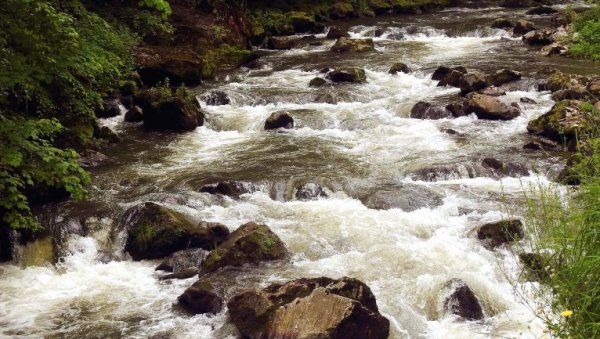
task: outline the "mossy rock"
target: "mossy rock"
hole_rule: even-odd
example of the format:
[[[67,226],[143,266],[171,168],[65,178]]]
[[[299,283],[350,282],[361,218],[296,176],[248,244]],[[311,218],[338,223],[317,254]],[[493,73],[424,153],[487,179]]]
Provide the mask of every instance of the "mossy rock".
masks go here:
[[[368,0],[367,3],[370,8],[377,14],[381,14],[388,11],[392,9],[391,5],[388,1],[384,0]]]
[[[210,272],[226,266],[242,266],[246,264],[257,264],[263,261],[281,260],[288,256],[288,251],[285,245],[276,234],[271,231],[268,226],[257,224],[252,222],[243,225],[233,232],[230,235],[221,245],[211,252],[202,264],[203,272]]]
[[[594,109],[592,105],[574,100],[565,100],[555,104],[551,110],[547,113],[534,120],[530,121],[527,127],[529,133],[546,137],[556,141],[568,143],[576,139],[578,135],[580,136],[588,132],[593,125],[592,120],[597,118],[599,112]]]
[[[197,126],[202,126],[204,122],[204,113],[200,110],[198,101],[193,93],[183,88],[178,88],[158,87],[136,92],[134,99],[135,104],[142,108],[144,127],[154,130],[171,131],[181,132],[194,130]]]
[[[180,46],[145,46],[134,49],[134,55],[139,68],[138,72],[142,82],[147,86],[153,86],[168,79],[172,85],[177,85],[184,84],[190,86],[200,84],[202,79],[203,65],[203,58],[190,47]]]
[[[343,2],[337,2],[330,7],[329,12],[330,17],[334,18],[335,19],[347,18],[356,16],[356,12],[352,4],[351,3]]]
[[[132,207],[125,214],[125,220],[128,225],[128,237],[126,242],[125,249],[134,260],[155,259],[165,257],[175,252],[188,248],[201,248],[209,250],[222,243],[229,233],[225,226],[214,223],[203,223],[197,224],[193,223],[181,213],[151,202],[146,203]]]
[[[312,31],[315,27],[316,24],[314,15],[303,12],[291,12],[286,14],[287,15],[291,24],[293,28],[296,33],[304,33]]]

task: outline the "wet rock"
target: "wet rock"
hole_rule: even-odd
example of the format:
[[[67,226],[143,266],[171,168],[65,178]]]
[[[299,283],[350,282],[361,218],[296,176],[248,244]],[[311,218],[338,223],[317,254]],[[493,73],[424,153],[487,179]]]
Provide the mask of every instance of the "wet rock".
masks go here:
[[[521,97],[519,101],[522,103],[529,104],[536,104],[538,103],[534,100],[530,98],[526,97]]]
[[[201,187],[199,191],[203,193],[216,194],[227,196],[237,199],[243,194],[249,192],[242,183],[231,181],[225,181],[221,182],[205,185]]]
[[[519,35],[523,35],[536,29],[534,24],[533,23],[526,20],[521,19],[516,22],[514,29],[514,34]]]
[[[583,104],[578,101],[567,100],[556,103],[550,111],[536,119],[530,121],[527,127],[529,133],[549,138],[560,143],[564,142],[568,143],[576,139],[577,135],[581,135],[586,132],[590,126],[589,115],[579,107]]]
[[[268,42],[266,46],[270,49],[277,50],[287,50],[292,49],[297,46],[295,45],[298,43],[299,39],[295,37],[282,36],[280,37],[271,37]]]
[[[130,109],[127,112],[124,117],[124,121],[126,122],[133,123],[138,123],[143,121],[143,114],[142,110],[139,106],[135,106]]]
[[[366,207],[379,210],[400,209],[406,212],[414,211],[423,208],[433,208],[442,205],[443,201],[443,196],[432,190],[416,185],[404,185],[386,188],[379,190],[365,196],[360,199]]]
[[[336,2],[330,7],[328,12],[330,17],[333,19],[341,19],[355,17],[357,14],[352,5],[352,4],[345,2]]]
[[[328,75],[328,78],[332,81],[336,83],[362,83],[366,82],[366,74],[364,69],[356,68],[342,68],[331,71]]]
[[[232,321],[243,336],[255,338],[264,337],[281,338],[285,337],[304,338],[359,338],[382,339],[389,337],[389,321],[378,312],[375,298],[368,286],[358,280],[345,277],[337,280],[326,278],[300,279],[283,284],[273,284],[262,290],[257,289],[236,295],[227,304]]]
[[[485,74],[478,72],[471,72],[464,74],[460,77],[459,82],[459,87],[463,95],[480,90],[484,88],[489,86],[489,83],[487,82]]]
[[[375,50],[374,43],[372,39],[352,39],[344,37],[339,38],[331,49],[331,51],[339,53],[356,52],[367,52]]]
[[[445,76],[451,72],[452,70],[451,68],[444,66],[439,66],[434,72],[431,79],[439,81],[440,80]]]
[[[159,280],[165,280],[184,279],[188,279],[196,276],[200,273],[200,269],[198,268],[185,268],[185,269],[172,273],[163,275],[158,277]]]
[[[521,241],[524,237],[523,223],[519,220],[504,220],[499,222],[491,223],[481,226],[477,232],[477,238],[487,247],[491,249],[496,248],[505,244]]]
[[[80,155],[79,162],[80,165],[85,168],[89,168],[96,167],[105,163],[110,159],[107,156],[100,152],[89,149],[83,151]]]
[[[292,129],[294,126],[294,120],[291,115],[290,115],[285,111],[276,111],[278,112],[273,112],[265,122],[264,129],[267,130],[273,130],[282,128],[285,129]]]
[[[288,254],[287,248],[277,235],[270,230],[268,226],[251,222],[241,226],[229,235],[225,241],[210,253],[206,259],[202,264],[202,273],[211,272],[223,267],[230,266],[238,267],[247,264],[257,264],[264,261],[280,260],[286,258]]]
[[[109,118],[117,116],[121,114],[121,111],[119,105],[120,103],[118,99],[111,99],[113,100],[109,100],[104,103],[102,108],[96,111],[96,117],[99,118]]]
[[[586,88],[588,92],[597,97],[600,96],[600,79],[594,79],[589,82]]]
[[[543,30],[537,30],[531,31],[523,35],[522,39],[524,43],[531,45],[548,45],[556,42],[556,30],[550,29],[545,29]]]
[[[446,74],[439,82],[437,86],[441,87],[446,86],[459,87],[461,77],[465,74],[461,72],[456,70],[451,70],[450,73]]]
[[[133,108],[134,104],[133,97],[133,91],[132,93],[127,95],[128,96],[122,96],[120,100],[124,108],[128,110],[132,108]]]
[[[583,87],[576,87],[568,89],[564,89],[557,91],[552,94],[552,100],[557,101],[572,100],[576,100],[585,99],[587,95],[587,93]]]
[[[484,316],[483,310],[479,301],[473,292],[462,280],[455,279],[450,281],[446,284],[446,288],[450,290],[450,294],[446,296],[444,303],[444,308],[446,312],[456,315],[467,320],[482,320]]]
[[[185,269],[190,268],[199,268],[203,260],[205,259],[209,252],[203,249],[196,248],[179,251],[174,253],[167,258],[166,258],[157,266],[155,270],[158,270],[170,272],[179,272]],[[227,234],[225,234],[221,237],[226,238]]]
[[[328,39],[338,39],[342,37],[349,37],[348,31],[339,27],[335,26],[331,26],[326,37]]]
[[[296,191],[295,196],[297,200],[314,200],[323,197],[327,197],[327,195],[323,188],[319,184],[311,183],[307,183],[299,187]]]
[[[215,223],[206,223],[194,224],[181,213],[151,202],[147,202],[133,207],[126,211],[124,221],[128,235],[124,249],[129,253],[134,260],[153,259],[165,257],[175,252],[188,248],[201,248],[209,250],[216,244],[222,243],[229,232],[225,226]]]
[[[390,74],[396,74],[401,72],[404,73],[410,73],[411,71],[409,67],[404,63],[398,62],[400,63],[396,63],[393,65],[392,66],[388,72]]]
[[[520,115],[520,111],[516,107],[511,107],[503,103],[494,97],[471,92],[467,97],[468,101],[469,110],[475,113],[480,119],[495,120],[510,120],[515,118]]]
[[[103,126],[94,132],[94,136],[97,138],[106,140],[110,143],[117,143],[121,141],[121,139],[113,130],[106,126]]]
[[[540,50],[540,55],[549,57],[555,55],[564,55],[568,52],[568,48],[558,43],[552,43],[552,44],[545,46]]]
[[[559,11],[551,7],[545,6],[540,6],[528,10],[525,15],[549,15],[554,14],[559,12]]]
[[[466,104],[466,101],[461,101],[459,102],[451,103],[446,106],[446,109],[451,112],[454,117],[458,117],[467,116],[469,112],[468,113],[468,108]]]
[[[319,77],[316,77],[309,82],[309,87],[320,87],[326,84],[328,82],[324,79]]]
[[[504,162],[494,158],[485,158],[482,162],[483,167],[492,170],[496,174],[500,176],[506,176],[515,177],[528,176],[529,172],[528,168],[524,165],[520,163],[510,162]]]
[[[505,91],[501,88],[493,86],[491,87],[487,87],[476,92],[480,93],[479,94],[497,97],[501,96],[506,95],[506,91]]]
[[[184,291],[182,295],[178,297],[179,305],[192,314],[207,314],[205,313],[215,314],[221,312],[223,305],[223,299],[217,295],[213,286],[208,282],[200,280]]]
[[[562,26],[566,26],[568,25],[570,20],[569,19],[566,13],[562,12],[560,12],[556,14],[551,18],[551,27],[557,28]]]
[[[522,77],[522,73],[515,71],[506,69],[502,69],[491,75],[487,77],[487,82],[495,86],[500,86],[512,82],[520,80]]]
[[[494,21],[491,26],[493,28],[511,28],[515,26],[515,23],[508,19],[500,18]]]
[[[560,145],[553,141],[544,139],[537,139],[539,140],[534,140],[528,143],[523,146],[523,149],[532,150],[552,151],[560,149]]]
[[[295,11],[297,12],[290,12],[286,13],[290,21],[292,26],[295,33],[305,33],[313,31],[319,31],[316,24],[314,15],[303,12]]]
[[[410,118],[417,119],[427,119],[434,120],[454,117],[452,113],[444,107],[439,106],[435,106],[429,103],[420,101],[411,109]]]
[[[160,89],[150,89],[137,92],[134,98],[135,103],[143,109],[144,127],[153,130],[181,132],[194,130],[197,126],[202,126],[204,122],[204,113],[200,110],[198,102],[194,96],[184,95],[179,94],[179,91],[174,89],[167,91]]]
[[[519,253],[519,259],[527,273],[529,280],[538,281],[546,281],[549,277],[548,271],[546,270],[544,262],[548,259],[537,253]]]
[[[215,106],[226,105],[230,104],[230,99],[228,95],[224,92],[222,91],[212,91],[202,96],[202,100],[206,102],[207,105]]]
[[[465,178],[473,178],[477,176],[477,171],[475,167],[468,163],[459,163],[455,164],[448,164],[436,165],[420,169],[411,174],[412,177],[417,180],[432,182],[444,180],[449,180]]]

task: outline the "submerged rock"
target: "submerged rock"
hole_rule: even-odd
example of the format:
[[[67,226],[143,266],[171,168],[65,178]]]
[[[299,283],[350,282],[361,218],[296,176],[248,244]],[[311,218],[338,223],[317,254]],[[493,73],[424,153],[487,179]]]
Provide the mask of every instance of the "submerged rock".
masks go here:
[[[124,219],[127,229],[127,237],[125,249],[134,260],[153,259],[164,257],[181,250],[189,248],[201,248],[209,250],[214,246],[223,242],[230,231],[222,224],[202,222],[198,224],[193,223],[182,214],[152,202],[147,202],[133,207],[126,211]]]
[[[292,129],[294,126],[294,120],[292,116],[288,112],[284,111],[278,111],[272,113],[266,121],[264,125],[264,130],[273,130],[282,128],[285,129]]]
[[[446,286],[450,293],[446,297],[444,303],[444,308],[446,312],[456,315],[467,320],[480,320],[484,318],[483,309],[479,301],[473,292],[462,280],[455,279],[448,282]]]
[[[366,207],[373,209],[386,210],[396,208],[401,209],[406,212],[414,211],[423,208],[433,208],[442,205],[443,199],[442,195],[430,189],[416,185],[402,185],[382,189],[369,194],[360,199]]]
[[[214,287],[208,281],[199,280],[183,292],[178,298],[179,305],[192,314],[204,314],[208,313],[215,314],[221,312],[223,305],[223,300],[215,291]]]
[[[312,200],[317,199],[323,197],[327,197],[327,195],[323,188],[319,184],[313,183],[307,183],[297,188],[295,194],[295,198],[299,200]]]
[[[479,228],[477,235],[478,239],[487,247],[492,249],[508,243],[516,242],[524,238],[523,223],[519,220],[504,220],[499,222],[486,224]]]
[[[501,177],[504,176],[516,177],[527,176],[529,175],[529,171],[527,167],[521,163],[509,162],[504,162],[494,158],[485,158],[482,162],[483,167],[491,170],[497,175]]]
[[[331,49],[331,51],[339,53],[356,52],[367,52],[375,50],[374,43],[372,39],[352,39],[344,37],[339,38]]]
[[[338,83],[363,83],[367,81],[366,74],[364,69],[356,68],[339,68],[341,69],[336,69],[332,71],[328,74],[328,78],[332,81]]]
[[[417,119],[427,119],[434,120],[454,117],[451,111],[444,107],[440,106],[435,106],[429,103],[420,101],[411,109],[410,118]]]
[[[314,77],[309,83],[309,87],[320,87],[326,84],[328,82],[324,79],[319,77]]]
[[[229,235],[225,241],[210,253],[202,264],[203,273],[214,271],[220,268],[228,266],[238,267],[247,264],[257,264],[264,261],[280,260],[286,258],[288,254],[287,248],[277,235],[270,230],[268,226],[251,222],[241,226]]]
[[[230,99],[228,95],[224,92],[222,91],[213,91],[203,95],[202,98],[206,103],[208,105],[215,106],[226,105],[230,104]]]
[[[356,338],[383,339],[389,337],[389,321],[379,313],[375,298],[368,286],[358,280],[345,277],[337,280],[324,278],[300,279],[281,284],[273,284],[261,290],[257,289],[236,295],[227,303],[231,319],[243,336],[255,338],[281,338],[285,337],[302,338],[333,338],[337,339]]]

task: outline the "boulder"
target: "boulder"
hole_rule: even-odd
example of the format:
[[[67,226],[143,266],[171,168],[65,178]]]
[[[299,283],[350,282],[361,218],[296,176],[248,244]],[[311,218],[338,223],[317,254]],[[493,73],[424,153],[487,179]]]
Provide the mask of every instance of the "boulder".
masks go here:
[[[328,82],[324,79],[319,77],[314,77],[309,83],[309,87],[320,87],[326,84]]]
[[[285,14],[293,27],[295,33],[305,33],[313,31],[319,31],[316,24],[314,15],[303,12],[289,12]]]
[[[249,192],[242,183],[231,181],[225,181],[221,182],[205,185],[201,187],[199,191],[203,193],[215,194],[227,196],[237,199],[243,194]]]
[[[147,90],[139,91],[134,98],[135,103],[142,108],[144,127],[153,130],[182,132],[194,130],[195,128],[204,124],[204,113],[200,110],[199,105],[194,95],[190,92],[166,88],[152,88]]]
[[[121,137],[117,134],[110,128],[107,126],[102,126],[94,132],[94,136],[99,139],[103,139],[109,142],[110,143],[117,143],[121,141]]]
[[[80,152],[79,165],[85,168],[91,168],[96,167],[105,163],[110,159],[107,156],[100,152],[89,149]]]
[[[589,81],[584,77],[578,75],[562,73],[563,72],[555,72],[548,77],[546,86],[549,91],[554,92],[565,89],[570,89],[582,92],[584,92],[585,88]]]
[[[226,105],[230,104],[230,99],[228,95],[224,92],[222,91],[212,91],[202,96],[202,100],[206,102],[207,105],[215,106]]]
[[[437,85],[441,87],[446,86],[459,87],[461,78],[465,73],[456,70],[452,70],[442,78]]]
[[[593,79],[587,84],[586,88],[589,93],[591,93],[591,95],[598,97],[600,97],[600,79]]]
[[[523,223],[519,220],[502,220],[504,221],[486,224],[480,227],[477,232],[477,237],[487,248],[493,249],[508,243],[516,242],[522,240],[524,237]]]
[[[538,103],[534,100],[530,98],[526,97],[522,97],[518,100],[522,103],[527,104],[536,104]]]
[[[295,195],[296,200],[314,200],[323,197],[327,197],[327,195],[323,188],[319,184],[313,183],[307,183],[296,189]]]
[[[139,65],[138,73],[144,85],[149,86],[154,86],[159,83],[163,82],[168,78],[171,85],[177,86],[184,84],[188,86],[192,86],[200,84],[202,77],[202,73],[204,66],[203,60],[201,56],[190,48],[183,46],[171,46],[166,44],[162,46],[152,46],[146,45],[134,48],[134,55],[137,65]]]
[[[196,276],[200,273],[200,269],[198,268],[190,267],[176,272],[164,275],[158,277],[159,280],[163,280],[182,279],[188,279]]]
[[[532,8],[527,11],[525,15],[549,15],[558,13],[559,11],[551,7],[545,6],[540,6],[538,7]]]
[[[330,72],[327,76],[330,80],[336,83],[363,83],[367,81],[366,74],[364,69],[356,68],[339,68],[341,69],[336,69]]]
[[[375,50],[374,43],[372,39],[352,39],[344,37],[339,38],[331,49],[331,51],[339,53],[356,52],[367,52]]]
[[[477,298],[471,289],[461,280],[457,279],[454,279],[446,283],[445,287],[449,292],[444,301],[444,308],[446,312],[456,315],[467,320],[482,320],[484,317],[483,309]]]
[[[502,69],[487,77],[487,82],[497,87],[511,82],[521,80],[522,76],[522,73],[515,71],[506,69]]]
[[[215,291],[214,287],[208,282],[201,280],[199,280],[183,292],[183,294],[178,297],[178,304],[181,306],[191,314],[207,314],[205,313],[214,314],[218,313],[222,310],[223,304],[223,300]]]
[[[236,295],[227,304],[232,321],[244,337],[259,338],[332,338],[336,339],[355,338],[386,339],[389,335],[389,321],[379,313],[375,298],[368,286],[358,280],[345,277],[337,280],[324,278],[300,279],[283,284],[273,284],[261,290],[256,289]]]
[[[125,245],[125,249],[134,260],[155,259],[164,257],[181,250],[189,248],[201,248],[209,250],[214,246],[223,242],[229,233],[228,229],[220,224],[203,222],[199,224],[193,223],[182,214],[152,202],[147,202],[133,207],[126,211],[124,218],[128,236]]]
[[[540,50],[540,55],[549,57],[555,55],[563,55],[567,54],[568,50],[569,49],[565,46],[558,43],[552,43],[552,44],[545,46]]]
[[[471,92],[467,98],[469,110],[475,113],[480,119],[495,120],[510,120],[515,118],[520,115],[519,109],[506,105],[494,97]]]
[[[292,129],[294,126],[294,120],[288,112],[284,111],[276,111],[278,112],[273,112],[265,122],[264,127],[265,130],[273,130],[282,128],[285,129]]]
[[[328,39],[338,39],[344,37],[349,37],[348,31],[345,29],[340,28],[336,26],[331,26],[326,37]]]
[[[459,86],[463,95],[468,93],[477,91],[489,86],[489,85],[486,79],[486,75],[480,72],[471,72],[464,74],[460,77],[459,82]]]
[[[404,63],[398,62],[400,63],[396,63],[393,65],[392,66],[388,72],[390,74],[394,74],[402,72],[403,73],[410,73],[411,71],[409,67]]]
[[[522,37],[523,42],[530,45],[548,45],[557,41],[555,35],[556,31],[552,29],[545,29],[543,30],[534,30],[527,33]]]
[[[451,113],[454,117],[458,117],[467,116],[469,112],[468,113],[468,108],[465,101],[460,101],[462,102],[457,102],[451,103],[446,106],[446,109],[451,112]]]
[[[446,86],[451,85],[449,86],[459,87],[459,80],[461,76],[467,72],[466,68],[462,67],[462,66],[451,68],[444,66],[439,66],[434,72],[432,76],[432,80],[436,80],[440,81],[437,86]]]
[[[211,272],[223,267],[230,266],[238,267],[248,264],[257,264],[263,261],[269,261],[285,259],[288,255],[288,251],[285,245],[276,234],[271,231],[268,226],[251,222],[241,226],[229,235],[225,241],[210,253],[206,259],[202,264],[202,273]]]
[[[516,22],[514,29],[514,34],[521,35],[523,35],[536,29],[534,24],[533,23],[526,20],[521,19]]]
[[[133,92],[131,92],[133,93],[126,96],[122,96],[120,100],[124,108],[128,110],[134,107]]]
[[[508,19],[500,18],[494,21],[491,26],[493,28],[511,28],[515,26],[515,23]]]
[[[411,109],[410,118],[417,119],[426,119],[435,120],[454,117],[451,111],[441,106],[435,106],[429,103],[420,101]]]
[[[571,100],[567,100],[556,103],[549,112],[529,122],[527,129],[529,133],[549,138],[561,143],[564,142],[568,143],[575,140],[577,135],[581,135],[594,125],[590,122],[585,110],[581,110],[582,102]]]
[[[280,50],[288,50],[294,48],[299,40],[298,38],[294,37],[284,36],[280,36],[282,37],[271,37],[268,41],[267,46],[269,49]]]
[[[434,208],[443,204],[443,196],[433,190],[417,185],[404,184],[377,190],[360,198],[361,202],[368,208],[380,210],[400,209],[406,212],[411,212],[423,208]]]
[[[167,258],[166,258],[157,266],[155,270],[165,271],[172,272],[176,273],[184,270],[190,268],[199,268],[202,262],[206,257],[208,255],[208,251],[200,248],[195,248],[191,249],[183,250],[174,253]]]
[[[330,7],[328,12],[330,17],[333,19],[341,19],[354,17],[357,14],[354,8],[351,3],[343,2],[336,2]]]
[[[132,108],[127,111],[124,117],[124,121],[126,122],[133,123],[138,123],[143,121],[143,114],[142,109],[138,106],[133,106]]]
[[[120,103],[118,99],[112,99],[114,100],[109,100],[104,103],[102,108],[96,111],[96,117],[99,118],[109,118],[117,116],[121,114],[121,111],[119,105]]]
[[[510,162],[506,162],[493,158],[485,158],[482,162],[482,166],[487,169],[490,170],[500,177],[504,176],[517,177],[528,176],[529,172],[528,168],[522,163]]]

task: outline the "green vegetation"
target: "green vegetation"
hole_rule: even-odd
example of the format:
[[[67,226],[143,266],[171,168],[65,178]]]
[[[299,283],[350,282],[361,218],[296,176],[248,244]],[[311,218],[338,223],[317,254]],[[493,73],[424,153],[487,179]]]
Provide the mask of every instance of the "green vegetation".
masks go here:
[[[570,50],[574,56],[586,58],[600,61],[600,5],[598,5],[599,1],[593,1],[597,4],[593,8],[579,15],[573,15],[573,27],[579,37],[574,37]]]
[[[4,0],[0,9],[0,93],[0,141],[0,222],[14,228],[38,228],[40,224],[31,216],[30,205],[32,198],[42,201],[54,195],[70,195],[75,198],[85,197],[85,187],[90,181],[89,177],[79,166],[77,153],[72,149],[83,149],[100,143],[94,112],[102,108],[104,96],[134,68],[130,49],[139,39],[129,28],[102,9],[111,8],[108,0],[102,8],[102,1],[58,0]],[[164,0],[145,0],[141,4],[151,10],[135,9],[149,17],[152,10],[164,18],[171,10]]]
[[[530,198],[528,221],[529,227],[533,232],[533,241],[536,253],[534,259],[522,260],[529,269],[529,275],[534,276],[544,284],[552,296],[548,301],[552,307],[552,313],[543,315],[554,334],[562,338],[600,338],[600,286],[598,282],[600,278],[600,138],[599,128],[595,128],[589,135],[579,137],[580,152],[576,155],[571,171],[577,175],[580,184],[576,191],[562,199],[558,189],[543,190]],[[600,112],[588,103],[579,107],[597,118]]]

